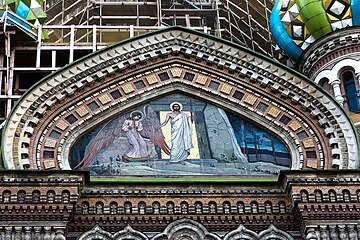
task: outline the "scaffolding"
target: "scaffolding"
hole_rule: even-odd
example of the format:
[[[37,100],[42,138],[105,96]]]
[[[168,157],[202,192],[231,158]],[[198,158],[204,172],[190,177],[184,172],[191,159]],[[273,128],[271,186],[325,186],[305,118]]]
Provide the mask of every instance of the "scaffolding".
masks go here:
[[[10,112],[15,103],[25,91],[42,78],[54,71],[90,53],[119,41],[151,31],[157,30],[165,27],[179,25],[208,33],[248,47],[253,50],[274,58],[275,46],[273,42],[269,28],[269,19],[271,10],[274,4],[274,0],[76,0],[45,0],[43,6],[48,16],[46,26],[33,26],[32,37],[14,26],[7,26],[7,14],[2,17],[2,33],[0,37],[0,122],[3,122]],[[41,41],[41,33],[43,29],[48,30],[49,40]]]

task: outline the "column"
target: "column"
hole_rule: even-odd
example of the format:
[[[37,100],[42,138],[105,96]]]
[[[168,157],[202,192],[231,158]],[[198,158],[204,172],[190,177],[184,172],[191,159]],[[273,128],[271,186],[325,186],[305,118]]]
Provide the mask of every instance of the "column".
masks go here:
[[[309,227],[311,228],[307,228],[306,231],[305,239],[308,240],[317,240],[318,238],[317,234],[316,233],[316,227]]]
[[[336,225],[332,225],[334,226],[329,226],[330,232],[330,239],[334,240],[338,240],[338,234]]]
[[[51,238],[51,227],[49,226],[45,226],[44,229],[44,233],[43,240],[50,240]]]
[[[55,235],[54,240],[66,240],[65,233],[65,229],[67,228],[63,227],[54,227]]]
[[[14,240],[22,240],[22,227],[15,227],[15,233]]]
[[[5,240],[12,240],[12,227],[5,227]]]
[[[35,227],[34,228],[34,240],[42,240],[41,231],[41,227],[37,227],[39,226]]]
[[[344,97],[343,99],[340,86],[340,81],[339,79],[335,79],[337,80],[333,81],[330,83],[333,88],[334,92],[335,99],[342,105],[343,105],[344,101]]]
[[[25,229],[24,240],[31,240],[32,238],[31,233],[32,227],[27,226],[23,229]]]
[[[320,228],[320,236],[321,240],[330,240],[329,231],[327,229],[327,225],[322,225],[318,228]]]
[[[357,80],[358,84],[359,87],[360,85],[360,72],[356,72],[355,75],[355,80]]]
[[[355,228],[357,226],[353,225],[348,225],[348,227],[349,239],[354,240],[358,240],[358,236],[357,232]]]
[[[338,225],[339,231],[339,236],[340,240],[349,240],[348,237],[346,229],[346,226],[344,225]]]

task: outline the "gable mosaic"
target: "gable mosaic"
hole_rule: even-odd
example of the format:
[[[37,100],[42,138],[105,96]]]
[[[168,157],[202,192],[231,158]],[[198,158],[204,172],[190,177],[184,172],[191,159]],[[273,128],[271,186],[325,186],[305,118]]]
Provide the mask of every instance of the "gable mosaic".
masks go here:
[[[93,175],[228,175],[265,174],[276,174],[282,169],[289,169],[291,165],[291,158],[287,147],[275,136],[267,131],[252,124],[247,120],[206,102],[178,94],[173,94],[150,102],[100,125],[83,135],[72,147],[70,151],[69,162],[72,169],[89,169]]]

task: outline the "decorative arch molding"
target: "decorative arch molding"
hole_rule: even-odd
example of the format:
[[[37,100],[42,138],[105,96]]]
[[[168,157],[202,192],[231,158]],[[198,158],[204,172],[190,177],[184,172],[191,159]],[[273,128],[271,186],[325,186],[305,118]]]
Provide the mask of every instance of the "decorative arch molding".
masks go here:
[[[259,240],[293,240],[294,238],[289,234],[281,230],[277,229],[274,225],[269,225],[271,226],[267,229],[259,233],[258,236]]]
[[[294,238],[289,234],[281,230],[277,229],[274,225],[270,225],[269,228],[263,231],[258,234],[255,232],[248,229],[242,225],[240,225],[239,228],[231,232],[230,232],[226,235],[225,236],[223,240],[241,240],[239,239],[254,240],[293,240]]]
[[[255,232],[248,229],[245,226],[241,225],[237,228],[237,229],[225,235],[224,240],[237,240],[241,239],[252,240],[258,240],[258,234]]]
[[[66,153],[81,128],[98,124],[102,119],[114,116],[111,112],[116,108],[121,112],[166,93],[180,91],[193,95],[197,94],[200,99],[207,99],[219,106],[225,103],[225,108],[254,119],[261,125],[274,126],[270,130],[279,136],[284,136],[291,140],[294,150],[293,169],[301,169],[305,167],[320,169],[330,169],[334,164],[342,168],[355,168],[357,164],[357,142],[354,128],[345,112],[332,97],[310,81],[287,68],[245,48],[205,34],[178,27],[173,27],[125,41],[97,52],[60,70],[41,81],[22,97],[14,109],[6,124],[3,137],[4,157],[7,169],[31,168],[36,169],[66,169]],[[308,149],[316,151],[318,157],[314,159],[307,159],[305,154]],[[261,101],[270,106],[265,113],[256,108]],[[298,133],[303,130],[308,131],[308,139],[298,139]],[[53,158],[43,159],[43,152],[49,150],[53,151]],[[50,134],[56,128],[62,135],[57,139],[52,138]],[[289,123],[283,124],[280,120],[284,114],[292,119]],[[94,99],[99,107],[93,110],[87,106]],[[64,119],[72,113],[77,119],[71,123]],[[184,76],[187,72],[195,76],[190,80]],[[217,82],[218,86],[215,90],[211,85],[211,81]],[[143,88],[137,87],[136,82],[142,80]],[[168,78],[161,79],[161,73],[167,74]]]
[[[108,232],[103,230],[100,226],[96,225],[93,229],[87,232],[86,232],[79,237],[78,240],[88,240],[95,239],[108,240],[112,240],[114,239],[112,234]]]
[[[148,237],[142,233],[133,229],[129,225],[122,230],[114,234],[112,234],[102,229],[100,226],[96,225],[93,229],[87,232],[86,232],[79,237],[78,240],[90,240],[94,239],[109,240],[123,240],[127,239],[138,240],[148,240]]]
[[[250,90],[248,89],[249,94],[240,101],[233,99],[222,97],[215,91],[211,92],[211,88],[204,92],[204,87],[200,84],[193,84],[187,83],[180,79],[174,78],[172,82],[158,88],[155,85],[146,95],[147,101],[174,93],[180,93],[192,97],[199,97],[197,94],[202,91],[205,93],[202,93],[200,99],[214,105],[220,106],[225,109],[238,114],[252,121],[278,136],[286,142],[289,148],[292,160],[292,168],[299,169],[301,164],[300,153],[304,150],[295,143],[298,139],[290,134],[291,130],[288,126],[282,126],[281,121],[276,124],[270,119],[265,117],[260,111],[257,111],[244,101],[251,99],[249,96],[260,100],[255,100],[267,104],[274,109],[279,109],[277,105],[273,105],[271,102],[251,94]],[[66,160],[69,154],[71,146],[76,140],[80,136],[99,124],[120,114],[115,109],[120,107],[118,105],[114,105],[105,110],[96,112],[98,115],[88,120],[86,125],[75,125],[69,127],[65,136],[66,139],[61,146],[59,145],[57,152],[61,154],[61,159],[66,159],[58,163],[62,164],[64,169],[71,169]],[[192,73],[196,76],[196,79],[210,79],[214,76],[206,76],[181,68],[177,65],[168,67],[169,75],[177,72],[184,76],[185,73]],[[124,109],[120,112],[126,112],[126,109],[131,109],[140,103],[143,103],[142,99],[144,95],[140,94],[138,96],[134,96],[131,101],[123,102],[121,108]],[[225,81],[220,89],[226,89],[229,85]],[[287,112],[290,114],[296,115],[291,112]],[[219,80],[217,81],[221,83],[223,81]],[[238,90],[230,90],[234,92]],[[46,139],[46,134],[44,136]]]
[[[114,239],[119,240],[127,239],[138,240],[146,240],[149,238],[144,234],[131,228],[132,227],[128,225],[128,226],[114,235]]]
[[[326,78],[330,79],[329,80],[329,84],[339,80],[340,74],[346,69],[348,69],[353,70],[356,75],[360,74],[360,72],[358,69],[359,63],[360,65],[360,60],[345,58],[333,65],[331,69],[328,69],[320,71],[316,76],[314,80],[314,82],[319,83],[321,79]]]
[[[154,240],[169,240],[167,239],[176,240],[180,240],[184,239],[189,240],[220,240],[221,238],[214,234],[209,233],[205,227],[201,224],[197,222],[190,219],[183,218],[183,219],[178,220],[173,222],[167,226],[163,233],[156,235],[151,239]]]
[[[318,74],[322,72],[324,68],[330,66],[340,59],[357,59],[355,55],[360,52],[360,45],[358,44],[358,40],[360,36],[360,27],[353,27],[351,28],[347,28],[336,31],[336,34],[329,34],[318,40],[304,51],[301,57],[297,62],[297,69],[305,75],[312,79],[318,78]]]

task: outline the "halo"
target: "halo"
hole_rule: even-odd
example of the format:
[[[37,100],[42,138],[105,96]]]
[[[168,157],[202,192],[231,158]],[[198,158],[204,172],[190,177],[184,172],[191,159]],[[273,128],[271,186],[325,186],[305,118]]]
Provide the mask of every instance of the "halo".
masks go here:
[[[178,105],[180,106],[180,111],[184,110],[183,109],[183,105],[179,102],[172,102],[170,105],[170,110],[173,111],[173,105],[177,104]]]
[[[137,121],[142,121],[144,118],[144,113],[143,115],[142,111],[139,110],[135,110],[131,112],[129,116],[130,116],[131,119],[133,117],[131,116],[135,113],[137,113],[141,116],[139,120]]]

